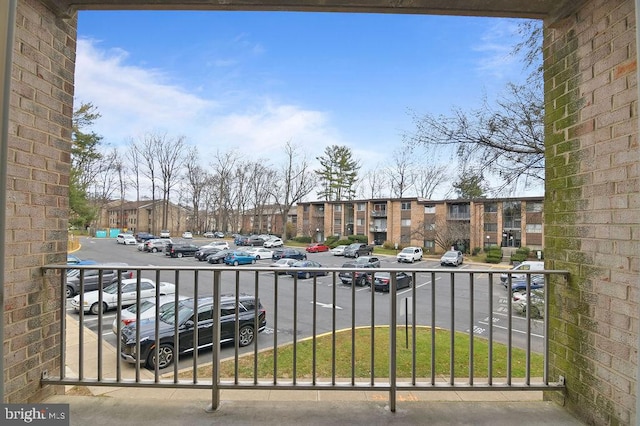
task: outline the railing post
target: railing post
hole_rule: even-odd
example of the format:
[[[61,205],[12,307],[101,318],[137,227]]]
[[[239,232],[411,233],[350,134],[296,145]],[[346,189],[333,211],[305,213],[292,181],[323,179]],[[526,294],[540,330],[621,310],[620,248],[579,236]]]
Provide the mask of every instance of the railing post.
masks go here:
[[[397,379],[396,358],[397,336],[397,295],[396,291],[397,287],[397,281],[396,272],[390,274],[390,278],[391,278],[389,291],[391,296],[390,299],[390,327],[389,338],[390,342],[389,353],[389,364],[390,396],[390,411],[395,413],[396,409]],[[372,283],[372,291],[375,291],[374,283]]]
[[[212,334],[213,332],[212,359],[212,398],[210,406],[205,410],[208,412],[213,412],[219,407],[220,399],[220,391],[219,387],[220,381],[220,314],[221,288],[221,271],[218,270],[214,271],[213,290],[214,308],[213,327]],[[215,312],[219,313],[216,316]]]

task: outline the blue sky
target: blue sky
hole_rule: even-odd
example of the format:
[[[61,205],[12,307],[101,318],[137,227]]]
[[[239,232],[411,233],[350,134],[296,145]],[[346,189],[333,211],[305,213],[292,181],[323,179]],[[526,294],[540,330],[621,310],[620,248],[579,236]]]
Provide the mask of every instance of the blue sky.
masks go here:
[[[238,150],[251,160],[266,159],[277,166],[285,142],[292,141],[312,161],[329,145],[347,145],[363,163],[362,171],[385,164],[393,150],[402,146],[402,135],[414,129],[411,113],[449,114],[452,107],[475,108],[484,96],[492,97],[504,89],[506,82],[522,79],[522,64],[509,54],[516,37],[517,20],[509,19],[408,15],[266,12],[92,12],[79,12],[75,102],[92,102],[102,115],[92,129],[103,136],[105,142],[116,147],[150,132],[186,137],[187,142],[198,146],[204,164],[217,151]],[[443,161],[451,163],[448,153],[440,153]]]

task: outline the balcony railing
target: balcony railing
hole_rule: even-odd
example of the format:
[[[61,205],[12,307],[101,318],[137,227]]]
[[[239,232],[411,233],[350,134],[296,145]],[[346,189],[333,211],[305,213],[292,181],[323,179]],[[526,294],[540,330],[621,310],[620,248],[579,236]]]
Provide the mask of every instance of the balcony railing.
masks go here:
[[[372,211],[371,212],[371,216],[374,217],[387,217],[387,211],[385,210],[374,210]]]
[[[46,265],[45,272],[60,274],[60,334],[62,342],[58,378],[50,374],[43,382],[59,385],[211,389],[211,408],[216,409],[220,402],[220,391],[225,389],[352,390],[380,390],[388,392],[390,408],[395,412],[397,392],[403,390],[485,390],[489,391],[556,390],[564,387],[563,382],[552,382],[548,371],[548,309],[543,309],[542,320],[533,319],[528,308],[524,317],[516,317],[511,294],[500,283],[499,272],[488,269],[422,269],[379,268],[373,273],[372,281],[383,272],[390,273],[389,292],[383,293],[341,283],[339,273],[347,273],[356,279],[356,270],[347,268],[310,268],[292,276],[278,274],[273,268],[260,266],[125,267],[135,272],[138,281],[137,300],[141,299],[140,276],[175,283],[174,305],[179,303],[177,294],[195,297],[212,296],[215,306],[221,306],[222,294],[233,294],[235,310],[234,333],[239,336],[239,294],[251,294],[261,301],[266,312],[267,328],[246,347],[241,347],[238,339],[224,347],[213,343],[210,353],[186,348],[186,355],[176,353],[171,368],[147,370],[138,363],[128,364],[119,354],[124,353],[120,310],[115,311],[115,318],[98,309],[98,315],[69,311],[65,294],[65,269],[101,269],[99,265]],[[195,343],[211,332],[211,342],[221,341],[221,321],[214,315],[212,325],[201,329],[197,317],[192,325]],[[535,275],[543,275],[546,289],[550,280],[567,279],[568,271],[535,271]],[[348,354],[337,352],[337,340],[345,330],[351,349]],[[409,368],[399,377],[398,355],[409,351]],[[86,329],[96,324],[98,331],[115,320],[116,330],[113,335],[99,331],[95,335]],[[311,360],[304,366],[296,354],[311,345]],[[254,331],[260,328],[259,318],[261,308],[256,303],[252,325]],[[363,330],[370,342],[362,351],[356,333]],[[526,275],[526,291],[531,297],[532,271],[517,271]],[[136,326],[136,344],[132,353],[140,353],[143,337]],[[158,360],[162,341],[155,340],[151,354]],[[436,355],[445,352],[449,365],[436,364]],[[211,362],[209,372],[205,377],[199,368],[202,361]],[[383,341],[376,341],[376,329],[389,330]],[[80,273],[80,306],[84,298],[84,273]],[[272,357],[268,371],[257,366],[266,357]],[[159,321],[150,320],[154,327],[154,337],[160,334]],[[158,306],[161,291],[155,290],[156,316],[160,313]],[[445,341],[435,339],[438,329],[446,334]],[[345,355],[348,372],[339,371],[336,366],[344,363]],[[523,373],[514,374],[514,365],[524,365]],[[398,287],[409,278],[412,284],[406,290]],[[231,361],[222,362],[221,350],[225,350]],[[427,348],[416,343],[426,334]],[[68,335],[74,335],[78,330],[78,341],[69,341]],[[548,306],[550,296],[544,291],[544,306]],[[122,277],[122,267],[106,266],[118,270],[118,278]],[[281,355],[286,346],[291,350],[290,356]],[[180,333],[176,320],[173,335]],[[136,325],[142,321],[137,308]],[[117,290],[118,302],[125,296]],[[480,365],[487,374],[477,374]],[[506,282],[511,287],[510,273]],[[460,351],[460,341],[466,342]],[[482,344],[485,349],[475,351]]]
[[[469,212],[449,212],[447,215],[447,220],[470,220],[471,216]]]

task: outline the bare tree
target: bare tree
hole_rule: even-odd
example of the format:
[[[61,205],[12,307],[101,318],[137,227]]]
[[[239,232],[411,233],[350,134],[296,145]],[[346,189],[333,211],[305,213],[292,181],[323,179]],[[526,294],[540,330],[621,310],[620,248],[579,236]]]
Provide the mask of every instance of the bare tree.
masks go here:
[[[468,241],[470,237],[470,226],[468,221],[450,221],[445,218],[435,217],[428,218],[418,223],[412,230],[412,236],[423,241],[427,240],[434,241],[436,245],[445,250],[460,243]]]
[[[141,171],[142,175],[148,179],[151,186],[152,200],[152,227],[155,228],[157,222],[156,219],[156,181],[158,172],[157,169],[157,165],[155,160],[156,156],[156,144],[157,136],[150,134],[146,134],[138,146],[139,148]],[[148,229],[145,231],[156,233],[158,229]]]
[[[247,165],[247,169],[249,173],[248,180],[248,190],[250,199],[253,204],[253,231],[261,232],[269,230],[263,228],[264,220],[267,206],[272,195],[270,189],[274,182],[277,182],[276,175],[276,171],[266,165],[266,160],[258,160]]]
[[[136,202],[138,205],[140,200],[141,186],[140,178],[141,168],[140,164],[141,158],[140,147],[132,140],[130,140],[127,152],[128,154],[128,164],[127,169],[131,172],[127,174],[129,181],[134,187],[136,194]],[[136,231],[140,220],[140,209],[136,207]]]
[[[377,164],[374,168],[367,171],[358,182],[358,193],[361,198],[369,199],[384,198],[388,187],[388,181],[384,173],[379,172],[384,169],[383,165]]]
[[[199,154],[196,147],[191,147],[188,151],[186,158],[185,165],[186,172],[185,174],[184,191],[186,196],[190,201],[191,206],[193,210],[193,222],[198,232],[206,231],[207,224],[200,218],[202,203],[207,185],[210,180],[210,175],[198,164],[199,158]]]
[[[423,167],[417,170],[415,178],[415,188],[418,197],[431,199],[437,188],[448,179],[447,169],[445,165],[434,166],[430,167]]]
[[[171,190],[179,183],[181,170],[185,163],[185,137],[179,137],[174,139],[164,136],[156,138],[157,157],[159,168],[162,187],[162,199],[163,211],[161,228],[166,229],[168,225],[168,220],[171,194]]]
[[[311,169],[306,157],[300,155],[296,147],[292,145],[291,140],[284,145],[284,150],[286,158],[280,168],[277,179],[278,185],[273,185],[272,192],[278,210],[281,216],[281,221],[283,228],[283,234],[287,229],[287,215],[292,206],[301,201],[315,189],[315,177],[314,173]],[[288,235],[282,235],[283,238],[288,238]]]
[[[237,232],[239,227],[237,218],[233,220],[231,216],[233,212],[235,202],[234,197],[236,181],[235,180],[235,172],[239,158],[237,154],[231,151],[224,153],[217,151],[211,165],[213,172],[213,178],[217,194],[218,202],[216,217],[217,226],[223,229],[230,229],[231,222],[235,222],[232,231]]]
[[[387,168],[390,184],[392,197],[401,198],[406,195],[406,192],[414,185],[415,177],[415,167],[413,150],[407,147],[401,147],[394,150],[389,164]]]

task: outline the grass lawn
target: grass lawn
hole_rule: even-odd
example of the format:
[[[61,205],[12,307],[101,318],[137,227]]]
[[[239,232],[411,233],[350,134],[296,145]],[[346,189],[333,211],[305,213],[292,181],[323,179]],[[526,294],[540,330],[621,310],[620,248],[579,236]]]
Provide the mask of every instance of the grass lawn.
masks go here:
[[[375,377],[385,378],[389,376],[388,366],[389,354],[389,327],[376,327],[374,336],[369,328],[356,329],[355,348],[353,348],[351,330],[336,333],[335,355],[335,378],[347,378],[353,376],[357,378],[371,378],[371,369],[373,364]],[[416,377],[427,378],[431,376],[431,329],[427,327],[416,328]],[[450,375],[451,333],[447,330],[437,329],[435,335],[435,376],[440,377]],[[332,335],[327,335],[316,338],[315,360],[316,378],[329,378],[333,376],[331,362],[333,350]],[[411,328],[409,328],[409,348],[405,347],[405,327],[398,327],[397,338],[397,377],[411,378],[412,373]],[[296,348],[296,378],[301,379],[311,379],[313,374],[313,340],[298,341]],[[454,349],[455,358],[454,365],[455,377],[469,377],[469,336],[464,333],[456,333]],[[474,378],[487,378],[489,362],[488,340],[481,338],[474,338]],[[278,378],[289,379],[293,377],[294,345],[285,345],[277,348]],[[493,343],[493,378],[507,377],[507,346]],[[274,351],[271,349],[258,353],[258,378],[274,378]],[[512,378],[525,378],[526,362],[525,351],[514,348],[512,352]],[[252,354],[240,358],[238,364],[239,378],[253,378],[254,358]],[[539,354],[531,354],[531,377],[541,377],[543,370],[543,356]],[[235,365],[234,359],[221,362],[221,378],[234,377]],[[200,367],[198,377],[210,377],[212,373],[211,366]],[[373,337],[376,349],[372,361],[370,346]],[[188,378],[192,376],[191,372],[184,372],[180,378]],[[354,371],[352,371],[352,353],[354,360]]]

